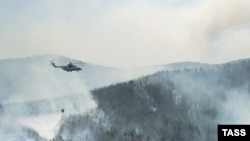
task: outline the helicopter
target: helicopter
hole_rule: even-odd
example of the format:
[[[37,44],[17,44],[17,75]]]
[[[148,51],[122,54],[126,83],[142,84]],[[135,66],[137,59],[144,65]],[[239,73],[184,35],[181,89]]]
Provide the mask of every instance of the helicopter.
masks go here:
[[[68,65],[64,66],[57,66],[54,62],[50,61],[51,65],[55,68],[59,68],[63,69],[63,70],[68,72],[77,71],[77,72],[83,69],[81,69],[81,68],[77,66],[70,62],[69,63]]]

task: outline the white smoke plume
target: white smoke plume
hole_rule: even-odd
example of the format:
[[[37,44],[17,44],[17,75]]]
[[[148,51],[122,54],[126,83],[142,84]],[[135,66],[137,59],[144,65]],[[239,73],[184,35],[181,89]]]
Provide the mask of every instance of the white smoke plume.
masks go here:
[[[168,0],[164,1],[160,0],[132,1],[123,0],[118,2],[113,0],[105,2],[98,0],[94,2],[84,1],[76,1],[70,4],[66,1],[61,1],[41,1],[38,5],[36,2],[20,5],[19,18],[10,19],[3,15],[3,24],[1,32],[0,41],[1,54],[2,58],[17,56],[19,57],[48,53],[61,54],[96,64],[119,67],[164,64],[182,61],[190,61],[214,63],[226,62],[248,56],[250,42],[248,40],[250,36],[249,13],[250,5],[248,0],[193,0],[189,1],[183,0]],[[3,13],[17,14],[17,11],[8,3],[1,3]]]
[[[52,139],[60,125],[61,116],[65,116],[73,114],[82,114],[97,106],[95,101],[93,100],[89,89],[85,86],[84,82],[77,72],[69,73],[59,69],[55,69],[49,65],[49,59],[43,56],[43,57],[26,58],[14,60],[1,60],[2,67],[0,75],[3,79],[0,82],[5,85],[1,85],[1,93],[0,95],[1,99],[0,103],[1,105],[0,109],[1,115],[0,139],[3,138],[8,141],[21,141],[27,135],[29,135],[23,128],[29,129],[37,133],[41,137],[45,139]],[[20,132],[15,130],[20,128]],[[9,132],[6,137],[5,132]],[[15,137],[15,139],[9,138],[10,137]],[[62,113],[62,108],[65,111]]]

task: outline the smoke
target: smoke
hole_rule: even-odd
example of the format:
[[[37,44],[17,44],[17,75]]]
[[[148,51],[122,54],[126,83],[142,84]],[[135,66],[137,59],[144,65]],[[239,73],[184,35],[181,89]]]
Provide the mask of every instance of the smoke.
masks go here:
[[[3,67],[1,72],[4,78],[1,82],[4,84],[9,84],[5,86],[7,87],[2,87],[2,93],[9,93],[8,95],[6,94],[0,96],[9,96],[1,99],[3,103],[24,102],[35,100],[50,99],[58,97],[68,96],[73,95],[77,95],[81,94],[86,97],[90,96],[89,89],[85,86],[84,82],[78,73],[72,72],[74,73],[68,73],[63,71],[59,69],[55,69],[49,65],[48,61],[52,58],[40,56],[42,57],[25,58],[18,60],[9,60],[3,61]]]
[[[6,123],[7,129],[1,124],[0,139],[5,137],[5,140],[12,140],[16,141],[28,139],[29,132],[23,129],[30,130],[45,139],[52,139],[60,125],[61,109],[65,109],[63,115],[66,116],[73,114],[79,114],[84,113],[97,106],[96,102],[92,98],[90,91],[85,86],[84,82],[77,72],[68,73],[59,69],[55,69],[49,65],[50,56],[43,56],[39,57],[35,57],[12,60],[1,60],[2,67],[0,77],[5,78],[0,80],[1,86],[0,102],[1,104],[0,111],[2,115],[1,123]],[[5,136],[5,132],[10,128],[9,133],[10,131],[9,137]],[[13,130],[17,127],[20,131]],[[35,138],[35,135],[29,138]],[[22,135],[25,137],[19,138]]]
[[[112,0],[107,2],[99,0],[94,2],[80,1],[75,1],[70,4],[66,1],[54,1],[48,2],[43,1],[38,4],[35,1],[27,6],[25,2],[19,10],[19,18],[7,19],[4,15],[2,34],[0,40],[2,51],[2,57],[24,56],[51,52],[55,54],[62,54],[96,64],[119,67],[130,66],[140,66],[156,64],[162,64],[181,61],[193,61],[215,63],[223,62],[250,56],[245,52],[249,52],[249,22],[250,18],[249,13],[250,5],[248,0],[194,0],[190,1],[180,0],[174,2],[169,0],[165,1],[158,0],[156,1],[149,0],[145,1],[123,1],[117,2]],[[3,2],[3,13],[8,13],[15,14],[15,10],[6,8],[11,6]]]
[[[241,87],[241,88],[230,90],[227,94],[226,100],[222,106],[221,109],[220,117],[219,122],[222,124],[250,124],[250,113],[249,111],[250,105],[249,103],[250,97],[249,93],[245,87]]]
[[[250,13],[249,1],[243,0],[236,1],[234,0],[230,1],[222,0],[212,0],[210,1],[203,1],[202,5],[195,10],[191,19],[191,26],[189,26],[190,43],[194,46],[198,46],[202,47],[205,57],[209,57],[210,62],[220,62],[228,60],[238,59],[242,57],[248,57],[244,52],[244,50],[248,50],[247,46],[249,46],[250,42],[246,39],[250,37],[249,30],[250,26],[249,24],[250,16],[246,13]],[[212,58],[209,56],[213,56]],[[241,56],[238,55],[241,54]]]
[[[18,119],[18,123],[19,123],[23,126],[31,129],[35,131],[42,137],[49,140],[50,139],[54,138],[56,134],[57,133],[60,126],[61,116],[62,116],[59,112],[58,114],[44,115],[39,116],[35,117],[30,117],[22,118]]]
[[[119,58],[119,64],[130,66],[138,66],[152,64],[161,64],[173,62],[192,60],[214,63],[224,62],[229,60],[238,59],[242,57],[250,57],[244,50],[249,50],[248,47],[250,43],[248,39],[250,35],[249,32],[249,8],[249,2],[244,0],[236,1],[234,0],[229,2],[225,0],[214,0],[210,1],[201,1],[196,3],[196,5],[181,6],[175,5],[160,5],[161,3],[149,1],[141,3],[137,2],[129,2],[126,4],[113,8],[98,19],[98,21],[94,25],[93,32],[91,33],[88,45],[94,47],[99,46],[98,50],[108,53],[113,57],[103,59],[102,63],[112,62],[114,64],[118,64],[118,62],[111,58]],[[104,54],[97,54],[93,52],[91,53],[99,57],[97,58],[104,58]],[[97,38],[98,42],[93,43]],[[113,53],[109,53],[109,51],[115,52]]]

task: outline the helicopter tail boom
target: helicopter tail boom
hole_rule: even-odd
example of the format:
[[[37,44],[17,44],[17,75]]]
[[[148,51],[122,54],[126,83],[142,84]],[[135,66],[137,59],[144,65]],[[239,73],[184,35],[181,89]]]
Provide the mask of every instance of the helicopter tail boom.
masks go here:
[[[50,61],[51,65],[55,68],[59,68],[59,66],[56,66],[54,62]]]

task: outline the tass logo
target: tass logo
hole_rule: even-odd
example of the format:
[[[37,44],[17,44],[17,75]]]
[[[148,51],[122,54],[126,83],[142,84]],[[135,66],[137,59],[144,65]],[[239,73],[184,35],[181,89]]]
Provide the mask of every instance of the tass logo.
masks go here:
[[[246,136],[246,129],[222,129],[223,133],[223,136]]]
[[[227,139],[232,139],[236,141],[250,141],[250,125],[218,125],[218,141],[225,141]]]

